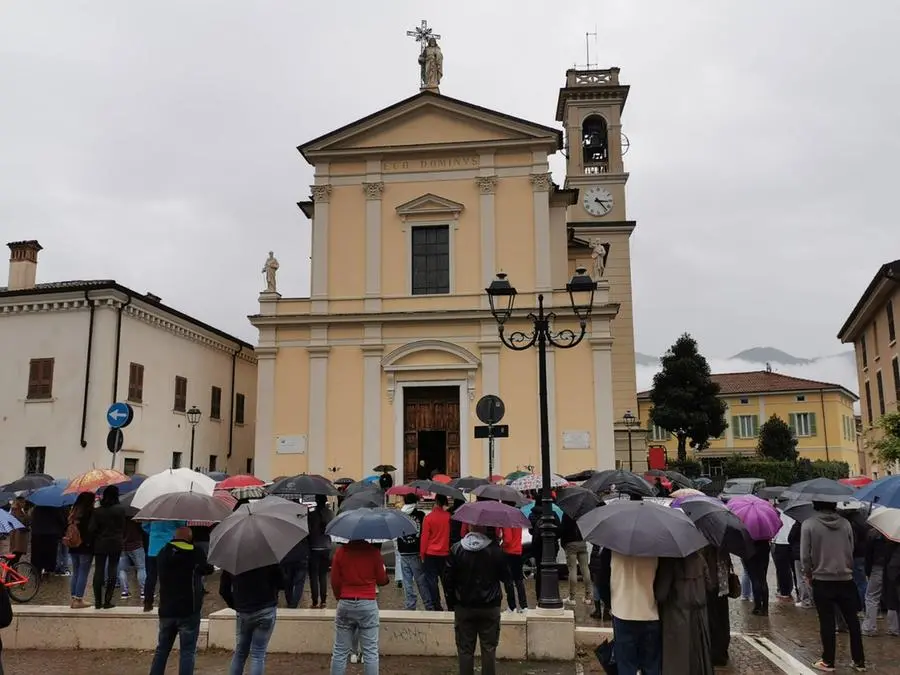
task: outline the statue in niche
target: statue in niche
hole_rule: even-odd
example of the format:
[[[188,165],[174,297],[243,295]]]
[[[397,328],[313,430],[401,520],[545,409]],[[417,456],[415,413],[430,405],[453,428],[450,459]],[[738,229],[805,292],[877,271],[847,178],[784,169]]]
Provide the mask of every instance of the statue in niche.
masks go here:
[[[265,275],[266,285],[265,293],[277,293],[277,287],[276,274],[279,268],[279,264],[272,251],[269,251],[268,257],[261,272]]]
[[[591,256],[593,261],[592,270],[592,277],[595,281],[599,281],[604,277],[609,250],[610,245],[598,238],[592,238],[589,243],[592,250]]]

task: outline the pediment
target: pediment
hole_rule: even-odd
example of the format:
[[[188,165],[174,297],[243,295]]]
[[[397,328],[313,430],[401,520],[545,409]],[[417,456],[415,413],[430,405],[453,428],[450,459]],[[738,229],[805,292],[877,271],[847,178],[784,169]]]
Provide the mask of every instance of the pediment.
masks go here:
[[[454,219],[458,219],[459,213],[463,210],[464,205],[460,203],[431,193],[426,193],[421,196],[397,206],[396,211],[402,219],[412,217],[435,216],[451,215]]]
[[[491,144],[545,146],[551,154],[562,147],[562,131],[431,92],[422,92],[306,143],[297,149],[312,163],[321,158],[380,152],[401,151],[405,148],[477,147]]]

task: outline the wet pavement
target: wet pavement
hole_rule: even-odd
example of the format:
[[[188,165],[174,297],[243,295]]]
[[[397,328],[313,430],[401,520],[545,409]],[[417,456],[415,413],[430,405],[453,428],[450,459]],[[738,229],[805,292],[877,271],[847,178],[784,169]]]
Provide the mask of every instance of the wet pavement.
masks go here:
[[[797,608],[791,603],[778,602],[773,597],[770,602],[770,616],[760,617],[751,615],[752,603],[739,600],[730,601],[731,632],[765,636],[807,666],[821,657],[816,611]],[[900,638],[883,636],[864,639],[869,673],[900,675]],[[69,577],[49,577],[43,582],[37,597],[29,604],[65,605],[69,603]],[[736,658],[736,667],[750,670],[728,670],[722,672],[750,672],[767,673],[768,662],[755,657],[758,652],[738,639],[733,640],[732,658]],[[404,605],[403,591],[393,583],[381,589],[378,598],[380,607],[384,609],[402,609]],[[205,598],[203,609],[204,616],[225,606],[218,594],[219,574],[207,578],[208,593]],[[608,622],[601,622],[589,618],[592,607],[580,601],[574,607],[577,625],[592,626],[609,626]],[[849,641],[846,633],[838,635],[838,672],[849,672]],[[123,605],[140,606],[141,602],[137,595],[123,601],[116,592],[116,603]],[[533,601],[535,594],[533,581],[526,581],[527,596]],[[585,660],[585,672],[601,672],[592,670],[591,657]],[[774,570],[770,565],[770,586],[774,595]],[[301,607],[308,607],[308,585]],[[568,592],[567,582],[562,582],[560,591],[564,594]],[[89,580],[86,602],[92,597]],[[132,576],[131,587],[136,589],[136,583]],[[334,607],[333,599],[329,598],[329,606]]]

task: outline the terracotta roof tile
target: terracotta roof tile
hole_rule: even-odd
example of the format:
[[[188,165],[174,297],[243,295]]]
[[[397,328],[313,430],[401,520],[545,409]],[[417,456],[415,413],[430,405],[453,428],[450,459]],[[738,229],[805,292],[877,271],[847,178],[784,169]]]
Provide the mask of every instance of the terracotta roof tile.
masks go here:
[[[842,389],[855,399],[858,398],[844,387],[838,384],[818,381],[790,376],[778,373],[763,370],[758,371],[712,374],[711,379],[720,385],[720,395],[753,394],[792,391],[814,391]],[[638,392],[638,398],[649,398],[650,391]]]

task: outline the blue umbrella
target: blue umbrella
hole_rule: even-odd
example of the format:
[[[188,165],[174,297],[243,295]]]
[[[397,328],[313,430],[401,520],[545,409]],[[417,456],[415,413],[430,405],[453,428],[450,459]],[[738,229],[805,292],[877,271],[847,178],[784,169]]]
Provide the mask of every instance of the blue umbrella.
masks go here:
[[[869,502],[877,505],[896,508],[900,508],[900,475],[890,475],[877,480],[861,488],[854,493],[852,497],[860,501]]]
[[[147,477],[143,475],[135,474],[129,478],[127,482],[116,484],[121,496],[135,491]],[[102,495],[105,488],[105,486],[97,490],[97,495]]]
[[[530,502],[524,506],[520,509],[526,517],[530,517],[530,516],[536,502]],[[564,515],[562,510],[556,503],[552,503],[552,510],[561,521]]]
[[[52,484],[48,486],[40,488],[32,492],[26,499],[36,506],[60,508],[73,505],[78,497],[77,493],[64,494],[63,492],[68,482],[62,484]]]
[[[385,541],[415,534],[418,530],[415,522],[403,513],[395,509],[383,508],[360,508],[339,514],[326,527],[326,534],[350,541],[357,540],[380,540]]]
[[[20,529],[24,529],[25,527],[21,522],[7,511],[0,510],[0,533],[4,534],[8,534],[14,530]]]
[[[363,478],[361,482],[370,483],[375,483],[379,482],[381,476],[373,474],[364,478]]]

